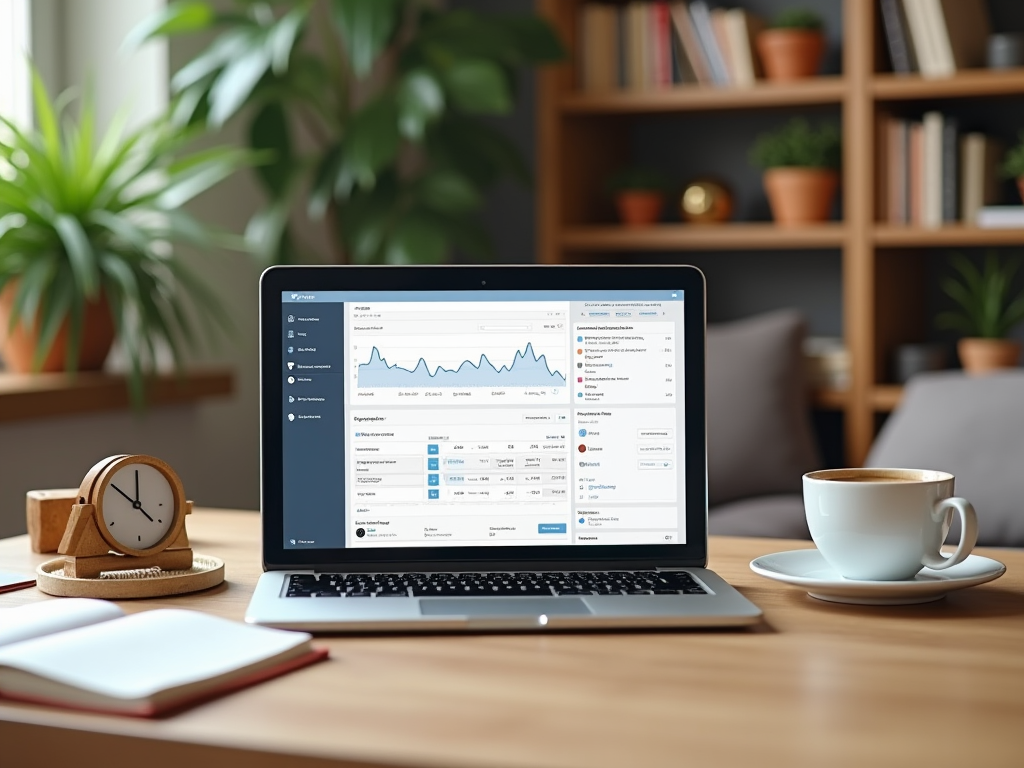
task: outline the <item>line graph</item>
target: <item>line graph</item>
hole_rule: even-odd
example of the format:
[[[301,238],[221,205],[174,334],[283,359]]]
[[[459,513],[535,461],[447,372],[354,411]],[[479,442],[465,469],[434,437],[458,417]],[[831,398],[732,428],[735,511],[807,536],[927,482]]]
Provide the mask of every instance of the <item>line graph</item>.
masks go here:
[[[527,343],[524,349],[516,351],[512,361],[497,367],[485,354],[481,354],[477,362],[467,359],[451,369],[439,365],[430,366],[424,357],[420,357],[415,367],[407,368],[390,364],[377,347],[373,346],[368,360],[358,365],[358,387],[364,388],[501,387],[564,387],[566,383],[565,374],[550,366],[545,355],[537,355],[531,343]]]

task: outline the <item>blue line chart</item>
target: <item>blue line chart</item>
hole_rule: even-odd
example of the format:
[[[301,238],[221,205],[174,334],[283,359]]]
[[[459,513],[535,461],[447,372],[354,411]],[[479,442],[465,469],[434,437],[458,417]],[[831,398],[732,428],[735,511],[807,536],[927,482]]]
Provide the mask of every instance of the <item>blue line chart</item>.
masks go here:
[[[421,357],[412,369],[389,365],[375,345],[372,350],[368,361],[358,365],[358,387],[364,388],[509,387],[563,387],[567,385],[564,374],[550,368],[544,354],[537,356],[531,343],[527,343],[525,350],[517,351],[512,363],[498,368],[482,353],[477,364],[467,359],[455,369],[448,369],[437,365],[432,372],[425,359]]]

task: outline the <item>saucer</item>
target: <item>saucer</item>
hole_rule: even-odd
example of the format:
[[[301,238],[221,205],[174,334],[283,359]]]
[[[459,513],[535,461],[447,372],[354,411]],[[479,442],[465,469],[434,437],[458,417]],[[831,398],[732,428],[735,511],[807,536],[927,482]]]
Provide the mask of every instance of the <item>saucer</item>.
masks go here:
[[[851,580],[838,575],[815,548],[782,552],[759,557],[750,562],[750,568],[761,576],[803,588],[813,597],[825,601],[865,605],[900,605],[930,602],[942,598],[949,592],[981,584],[998,578],[1006,571],[1005,565],[995,560],[977,555],[969,555],[963,562],[943,570],[924,568],[912,579],[896,581]]]

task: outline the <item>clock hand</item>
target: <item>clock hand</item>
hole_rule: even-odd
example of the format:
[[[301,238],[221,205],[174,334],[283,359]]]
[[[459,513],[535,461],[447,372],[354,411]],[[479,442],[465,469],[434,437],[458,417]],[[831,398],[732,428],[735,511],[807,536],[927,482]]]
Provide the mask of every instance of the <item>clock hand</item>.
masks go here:
[[[135,501],[138,502],[139,500],[139,473],[137,469],[135,471]]]
[[[111,482],[111,487],[113,488],[131,503],[133,508],[138,510],[152,522],[154,519],[143,509],[140,501],[134,500],[127,494]]]
[[[111,482],[111,487],[113,488],[125,498],[134,505],[135,500],[134,500],[127,494]]]

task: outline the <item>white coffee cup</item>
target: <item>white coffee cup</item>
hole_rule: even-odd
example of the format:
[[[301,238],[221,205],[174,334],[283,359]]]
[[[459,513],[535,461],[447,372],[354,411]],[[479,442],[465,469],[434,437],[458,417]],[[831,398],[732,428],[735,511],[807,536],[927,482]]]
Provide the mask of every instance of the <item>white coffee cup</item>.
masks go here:
[[[966,499],[954,496],[954,475],[941,471],[887,468],[852,468],[815,471],[803,476],[803,492],[806,516],[811,536],[823,557],[840,576],[858,580],[910,580],[923,568],[944,569],[961,562],[969,555],[977,540],[977,518],[974,508]],[[959,514],[962,525],[961,539],[954,553],[947,558],[940,553],[940,548],[948,532],[954,511]]]

